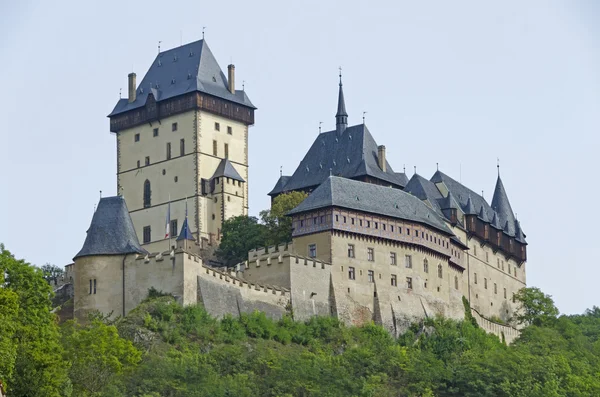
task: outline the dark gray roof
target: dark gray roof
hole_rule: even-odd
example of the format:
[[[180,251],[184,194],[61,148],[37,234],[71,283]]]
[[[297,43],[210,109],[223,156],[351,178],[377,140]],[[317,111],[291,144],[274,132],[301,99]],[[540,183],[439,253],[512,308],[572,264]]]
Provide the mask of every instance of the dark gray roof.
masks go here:
[[[500,224],[506,224],[508,221],[508,225],[506,229],[507,233],[511,236],[516,236],[515,222],[516,220],[513,212],[500,176],[498,175],[493,197],[491,205],[492,209],[498,213]]]
[[[387,216],[416,222],[430,226],[449,235],[454,235],[444,221],[438,214],[423,202],[411,194],[398,189],[348,179],[334,176],[330,176],[299,205],[287,214],[291,215],[314,210],[319,208],[338,207]]]
[[[440,200],[440,208],[444,210],[445,209],[458,209],[458,205],[455,200],[451,191],[449,191],[447,196],[444,198]]]
[[[525,236],[520,226],[520,224],[518,220],[515,220],[515,225],[514,223],[515,228],[516,240],[521,243],[526,244]]]
[[[498,216],[498,215],[494,210],[494,213],[493,218],[491,222],[491,226],[498,230],[502,230]]]
[[[483,205],[482,205],[480,209],[478,217],[484,222],[488,223],[490,222],[488,216],[487,217],[487,212]]]
[[[475,209],[473,205],[471,197],[469,196],[467,200],[467,202],[463,210],[464,213],[468,215],[475,215],[477,214]]]
[[[345,101],[343,93],[343,88],[341,80],[341,74],[340,77],[339,89],[338,100],[338,106],[336,116],[336,118],[340,116],[348,116],[347,111],[346,113]]]
[[[395,175],[397,176],[404,186],[406,186],[407,183],[408,185],[409,180],[407,176],[404,172],[396,172]]]
[[[245,181],[239,174],[228,159],[222,159],[214,173],[212,178],[221,177],[228,177],[238,181],[245,182]]]
[[[235,95],[229,91],[227,80],[211,51],[204,40],[194,42],[159,53],[155,59],[141,82],[138,86],[136,100],[130,104],[127,98],[121,98],[109,116],[113,116],[145,105],[148,94],[152,92],[157,102],[188,93],[198,91],[243,105],[251,108],[255,108],[243,90],[236,90]]]
[[[124,199],[119,196],[114,197],[107,197],[101,199],[95,212],[83,246],[79,252],[74,258],[74,260],[80,257],[96,255],[118,255],[134,253],[138,253],[143,254],[147,253],[140,245]]]
[[[357,178],[365,176],[374,177],[400,187],[404,187],[403,181],[394,172],[390,165],[386,161],[386,173],[379,168],[377,160],[377,144],[364,123],[346,128],[341,135],[337,136],[335,130],[322,133],[318,135],[313,144],[285,186],[286,191],[315,188],[328,178],[330,174],[347,178]]]
[[[187,214],[187,207],[186,210],[186,216],[180,233],[176,240],[177,241],[186,240],[190,240],[195,241],[195,239],[192,234],[189,228]]]
[[[430,181],[415,173],[411,178],[403,190],[417,197],[423,201],[427,201],[431,206],[439,215],[443,216],[440,205],[440,201],[444,198],[434,184]]]
[[[281,175],[273,189],[267,194],[270,195],[275,195],[281,193],[285,191],[285,186],[291,177],[292,176],[287,176]]]

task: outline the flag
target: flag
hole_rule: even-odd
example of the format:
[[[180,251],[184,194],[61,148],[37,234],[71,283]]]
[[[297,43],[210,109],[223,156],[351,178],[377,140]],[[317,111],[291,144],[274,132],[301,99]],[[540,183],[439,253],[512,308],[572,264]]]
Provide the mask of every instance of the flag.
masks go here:
[[[170,202],[169,200],[167,214],[166,218],[165,233],[165,238],[169,238],[170,236]]]

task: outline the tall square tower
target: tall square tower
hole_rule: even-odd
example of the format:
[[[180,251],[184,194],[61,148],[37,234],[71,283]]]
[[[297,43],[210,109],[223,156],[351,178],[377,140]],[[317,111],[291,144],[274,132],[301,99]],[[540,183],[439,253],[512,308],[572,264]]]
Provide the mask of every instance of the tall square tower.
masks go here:
[[[189,228],[200,247],[218,241],[223,221],[230,217],[248,213],[248,127],[254,124],[254,107],[244,90],[235,90],[235,65],[228,65],[228,77],[225,76],[205,41],[200,40],[158,54],[140,84],[136,86],[136,74],[129,74],[128,97],[120,99],[110,114],[110,131],[117,135],[117,193],[125,198],[138,238],[148,251],[163,251],[168,249],[179,233],[187,212]],[[165,226],[170,202],[169,236]]]

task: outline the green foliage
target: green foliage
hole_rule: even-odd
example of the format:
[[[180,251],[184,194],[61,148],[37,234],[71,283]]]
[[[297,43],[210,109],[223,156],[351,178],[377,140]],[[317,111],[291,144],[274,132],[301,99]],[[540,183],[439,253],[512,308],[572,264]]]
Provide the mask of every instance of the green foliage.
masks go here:
[[[265,210],[260,212],[260,216],[262,221],[266,227],[266,239],[267,245],[277,245],[291,241],[292,233],[292,218],[285,215],[290,211],[299,205],[308,195],[304,192],[292,191],[292,192],[281,194],[274,199],[270,210]]]
[[[248,251],[264,245],[265,241],[265,226],[258,223],[258,218],[244,215],[230,218],[224,221],[221,229],[222,233],[221,242],[217,251],[217,256],[228,265],[233,265],[247,259]]]
[[[546,324],[555,320],[559,313],[550,295],[545,294],[538,288],[532,287],[530,288],[523,288],[515,295],[515,299],[519,304],[519,306],[515,316],[517,323],[527,325],[533,324],[538,325]]]
[[[141,352],[135,348],[131,342],[119,337],[116,326],[108,325],[96,319],[90,325],[82,327],[73,322],[69,322],[63,326],[63,344],[65,348],[64,359],[71,364],[69,375],[77,396],[92,396],[99,392],[113,379],[132,370],[141,361]]]
[[[68,364],[61,359],[62,348],[59,342],[59,334],[55,316],[51,311],[52,289],[43,276],[42,270],[27,263],[22,260],[18,260],[0,244],[0,273],[5,276],[2,292],[2,316],[13,316],[13,323],[2,331],[5,335],[13,333],[12,344],[1,354],[7,356],[8,362],[0,364],[3,372],[7,375],[8,393],[12,396],[52,396],[69,395],[70,383],[67,374]],[[1,345],[8,344],[3,337]],[[16,317],[13,315],[16,308]]]
[[[50,283],[51,282],[55,282],[64,274],[64,270],[61,268],[55,265],[48,263],[44,264],[46,265],[41,266],[42,273],[45,280]]]

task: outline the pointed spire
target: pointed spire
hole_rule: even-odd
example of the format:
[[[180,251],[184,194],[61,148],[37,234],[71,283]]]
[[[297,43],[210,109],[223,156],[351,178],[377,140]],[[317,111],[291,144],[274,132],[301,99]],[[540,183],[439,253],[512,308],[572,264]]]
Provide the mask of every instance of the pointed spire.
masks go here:
[[[514,235],[514,227],[515,217],[508,198],[507,194],[500,176],[498,176],[496,185],[494,190],[494,194],[492,199],[491,206],[498,214],[501,224],[507,225],[507,230],[505,226],[505,231],[510,235]]]
[[[348,115],[346,111],[343,90],[341,67],[339,68],[340,72],[339,77],[340,78],[339,87],[338,104],[336,116],[336,130],[338,135],[341,135],[347,127],[348,123],[347,122]]]
[[[442,203],[442,208],[440,209],[458,209],[456,204],[456,200],[454,198],[453,193],[449,191],[447,196],[444,199]]]
[[[185,218],[181,231],[177,239],[177,241],[186,240],[190,240],[195,241],[195,240],[189,228],[188,221],[188,220],[187,197],[186,200]]]
[[[472,201],[471,196],[469,196],[465,207],[465,214],[470,215],[475,215],[477,214],[473,204]]]
[[[525,236],[520,226],[520,222],[517,220],[516,219],[514,224],[515,228],[515,237],[517,241],[521,243],[526,244]]]
[[[483,221],[487,223],[489,223],[489,219],[487,215],[487,213],[483,205],[482,205],[480,209],[480,211],[478,217]]]
[[[503,229],[505,233],[510,234],[509,231],[509,223],[508,219],[505,223],[505,225]]]

